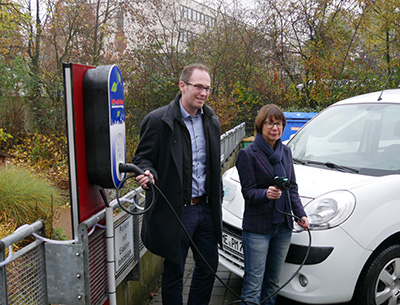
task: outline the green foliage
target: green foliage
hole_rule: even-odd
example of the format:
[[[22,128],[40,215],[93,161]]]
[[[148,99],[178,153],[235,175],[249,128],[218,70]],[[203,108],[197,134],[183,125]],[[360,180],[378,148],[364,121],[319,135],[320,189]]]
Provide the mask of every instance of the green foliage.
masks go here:
[[[135,54],[136,58],[132,59],[133,62],[139,61],[142,64],[136,69],[132,69],[132,62],[123,62],[120,67],[123,74],[125,84],[124,88],[125,94],[125,107],[126,115],[125,119],[127,131],[127,135],[131,138],[137,136],[139,132],[140,124],[144,116],[149,112],[157,108],[165,105],[172,101],[178,92],[178,87],[179,71],[175,71],[169,64],[160,65],[160,55],[152,53],[151,50],[143,49],[139,49]]]
[[[7,61],[2,59],[0,55],[0,125],[8,130],[11,134],[17,131],[23,130],[29,127],[31,123],[30,116],[27,106],[27,100],[25,97],[28,92],[28,85],[30,81],[29,68],[23,57],[19,55],[12,59]]]
[[[238,110],[235,115],[235,118],[232,125],[236,125],[242,122],[246,122],[246,134],[252,134],[254,127],[253,125],[258,112],[261,107],[266,104],[266,101],[261,100],[259,94],[250,87],[244,86],[241,82],[237,82],[234,86],[234,90],[232,95],[232,99],[236,101]]]
[[[32,223],[39,219],[44,220],[47,233],[52,231],[52,222],[54,214],[54,208],[61,204],[63,200],[59,190],[53,186],[46,180],[25,169],[12,166],[0,168],[0,211],[3,211],[0,215],[0,223],[4,223],[8,225],[12,224],[13,229],[27,223]]]
[[[10,60],[6,61],[4,57],[0,55],[0,98],[1,100],[10,96],[15,96],[27,93],[26,88],[30,78],[28,70],[28,66],[23,57],[19,55],[14,58]]]
[[[55,228],[55,235],[59,237],[60,240],[67,240],[67,237],[64,229],[60,227],[56,227],[58,228]]]

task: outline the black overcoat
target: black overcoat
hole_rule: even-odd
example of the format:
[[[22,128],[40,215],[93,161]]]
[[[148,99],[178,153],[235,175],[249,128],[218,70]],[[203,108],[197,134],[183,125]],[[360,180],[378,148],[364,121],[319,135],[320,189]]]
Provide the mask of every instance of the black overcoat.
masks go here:
[[[141,124],[140,141],[132,161],[143,170],[149,170],[154,175],[157,185],[172,205],[177,215],[181,218],[183,206],[183,154],[184,140],[183,133],[188,132],[181,116],[179,101],[182,94],[178,94],[170,104],[157,109],[146,115]],[[152,208],[144,215],[141,234],[142,240],[147,249],[154,253],[174,262],[178,263],[178,255],[182,230],[173,212],[163,197],[156,192],[155,202]],[[214,223],[217,241],[221,246],[222,240],[222,216],[221,205],[223,193],[222,186],[220,156],[220,122],[211,107],[203,105],[203,122],[207,146],[207,173],[206,186],[208,201],[212,209]],[[153,197],[150,190],[146,194],[146,207],[150,204]]]

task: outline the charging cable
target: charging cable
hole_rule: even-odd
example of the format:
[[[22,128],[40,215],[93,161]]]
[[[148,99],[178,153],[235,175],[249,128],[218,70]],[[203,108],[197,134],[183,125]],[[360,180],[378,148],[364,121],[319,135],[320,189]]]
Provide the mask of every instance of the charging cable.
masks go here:
[[[148,185],[152,192],[152,200],[149,206],[141,212],[133,212],[126,209],[121,205],[119,198],[119,189],[126,180],[139,175],[144,175],[144,171],[134,164],[124,164],[120,163],[119,168],[120,172],[133,172],[133,175],[129,176],[122,180],[117,190],[116,195],[117,202],[124,211],[130,214],[137,215],[144,214],[151,208],[154,203],[155,195],[154,188],[162,196],[175,216],[179,224],[188,238],[195,251],[196,251],[207,266],[213,273],[216,279],[224,285],[224,287],[241,300],[232,302],[231,304],[242,302],[245,304],[251,304],[260,305],[251,301],[247,301],[243,299],[219,277],[209,264],[197,247],[191,237],[189,233],[170,202],[156,184],[154,184],[149,181]],[[274,292],[259,303],[262,304],[267,300],[279,293],[284,287],[288,285],[293,278],[297,275],[304,265],[308,257],[312,242],[310,230],[308,228],[309,244],[304,259],[298,268],[290,278]],[[274,181],[275,181],[277,187],[287,192],[290,201],[290,193],[289,195],[290,184],[287,178],[275,177]],[[301,218],[293,214],[284,212],[278,209],[275,199],[274,202],[274,208],[280,213],[301,221]]]
[[[198,253],[200,257],[204,262],[209,270],[213,273],[216,279],[224,285],[224,287],[239,298],[241,297],[227,285],[223,281],[216,273],[210,265],[197,247],[184,225],[179,216],[176,212],[171,203],[165,195],[157,185],[152,183],[149,181],[148,185],[153,191],[153,196],[152,201],[148,208],[139,213],[135,213],[135,215],[144,213],[148,211],[154,203],[154,188],[162,196],[171,210],[175,217],[194,249]],[[119,170],[122,172],[133,172],[133,175],[127,177],[122,181],[120,185],[126,180],[133,177],[140,175],[144,175],[144,171],[135,165],[133,164],[120,164]],[[117,189],[116,198],[119,204],[119,193]],[[124,208],[122,209],[128,213],[134,213]],[[250,303],[242,300],[246,304]]]
[[[303,267],[308,257],[311,248],[312,240],[310,229],[307,230],[308,233],[309,241],[306,253],[304,257],[302,262],[297,269],[289,279],[283,284],[274,292],[259,303],[262,304],[269,299],[277,294],[293,280],[297,275]],[[274,178],[275,186],[283,191],[286,191],[289,203],[291,209],[291,204],[290,195],[289,191],[291,186],[288,180],[288,178],[284,177],[278,177],[278,176]],[[276,211],[282,214],[290,217],[298,221],[302,221],[302,219],[294,214],[285,212],[278,209],[277,204],[275,199],[273,204]]]
[[[297,275],[303,267],[309,255],[309,253],[311,248],[312,240],[310,229],[307,230],[308,233],[309,241],[306,253],[302,262],[297,269],[289,279],[283,284],[274,292],[270,295],[264,299],[262,300],[260,304],[263,304],[264,302],[277,294],[293,280]],[[275,186],[276,186],[280,189],[287,192],[287,196],[289,200],[289,204],[291,208],[290,194],[289,191],[291,186],[290,185],[287,178],[280,177],[276,177],[274,178]],[[298,221],[302,221],[302,219],[294,214],[285,212],[278,209],[277,204],[275,199],[274,202],[274,207],[276,211],[282,214],[290,217]]]
[[[147,185],[148,185],[150,189],[152,194],[152,198],[151,202],[147,208],[143,208],[134,203],[136,209],[141,210],[137,212],[130,210],[126,209],[122,204],[119,197],[120,191],[124,182],[129,179],[133,178],[139,175],[145,175],[142,169],[141,169],[137,166],[133,164],[128,164],[120,163],[119,166],[119,170],[122,174],[122,172],[127,173],[133,173],[133,175],[126,176],[119,184],[117,188],[116,189],[116,199],[120,208],[126,212],[127,213],[133,215],[139,215],[144,214],[148,211],[150,210],[154,203],[155,199],[155,193],[153,187],[155,186],[150,180]],[[157,191],[161,192],[160,190]]]
[[[308,257],[311,248],[312,240],[311,236],[310,229],[308,229],[309,242],[308,245],[307,250],[302,262],[297,269],[290,278],[275,291],[260,302],[262,304],[277,294],[293,280],[297,275],[303,267]],[[286,191],[289,202],[290,208],[291,206],[290,195],[289,191],[291,186],[288,180],[288,178],[284,177],[274,177],[275,186],[283,191]],[[280,210],[277,206],[276,200],[273,200],[273,205],[275,210],[280,213],[284,215],[288,216],[298,221],[302,221],[302,219],[294,214],[285,212]],[[235,301],[230,304],[235,304],[241,302],[245,304],[257,304],[251,301],[245,301],[240,296],[240,300]]]

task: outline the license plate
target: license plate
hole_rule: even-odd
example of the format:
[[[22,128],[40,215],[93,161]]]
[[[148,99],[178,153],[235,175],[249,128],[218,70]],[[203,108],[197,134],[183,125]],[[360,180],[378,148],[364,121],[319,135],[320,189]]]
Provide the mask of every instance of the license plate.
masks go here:
[[[223,245],[226,247],[242,254],[243,254],[242,242],[241,239],[238,238],[224,232],[223,233],[222,237]]]

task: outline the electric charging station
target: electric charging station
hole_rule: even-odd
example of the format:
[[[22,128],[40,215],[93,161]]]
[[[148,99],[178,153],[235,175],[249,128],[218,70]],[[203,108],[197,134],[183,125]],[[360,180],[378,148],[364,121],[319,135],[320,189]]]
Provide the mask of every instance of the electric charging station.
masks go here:
[[[113,210],[116,206],[108,202],[107,189],[118,189],[122,187],[126,173],[119,170],[120,164],[126,164],[125,117],[122,74],[117,65],[108,65],[95,67],[70,63],[64,65],[64,76],[69,154],[71,209],[74,240],[83,241],[70,245],[48,245],[46,252],[53,262],[48,281],[52,292],[51,299],[54,303],[69,304],[116,304],[116,286],[125,279],[132,280],[139,280],[139,238],[139,219],[131,215],[120,213],[114,217]],[[70,278],[74,282],[71,287],[65,285],[65,278]],[[63,262],[56,263],[60,253],[64,253]],[[63,282],[55,280],[61,273],[65,277]],[[97,225],[93,226],[93,220],[97,221],[100,229],[94,230]],[[89,235],[87,223],[91,223],[92,229]],[[107,223],[104,227],[104,217]],[[72,268],[65,268],[66,264]]]
[[[120,183],[125,177],[125,173],[120,173],[118,166],[121,163],[126,164],[125,123],[124,101],[122,77],[120,69],[115,65],[110,66],[101,66],[88,70],[85,74],[83,84],[84,106],[84,112],[86,141],[87,169],[89,180],[92,184],[100,186],[104,188],[119,188]]]
[[[64,64],[64,73],[66,97],[66,104],[68,139],[70,175],[71,203],[74,235],[79,224],[105,207],[105,203],[100,194],[100,189],[117,188],[125,177],[125,173],[120,173],[118,165],[126,162],[125,125],[125,117],[123,87],[123,83],[120,69],[115,65],[111,65],[95,67],[76,64]]]

